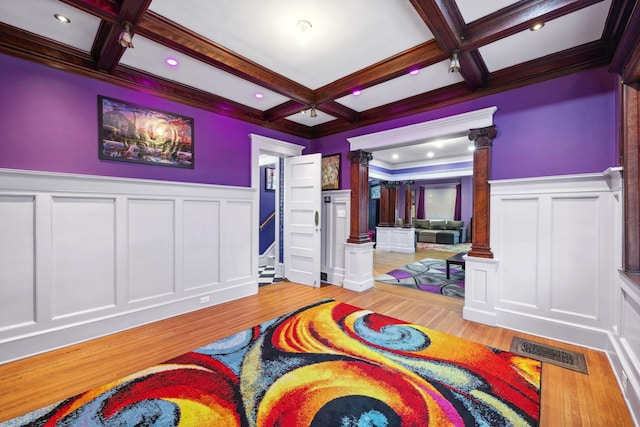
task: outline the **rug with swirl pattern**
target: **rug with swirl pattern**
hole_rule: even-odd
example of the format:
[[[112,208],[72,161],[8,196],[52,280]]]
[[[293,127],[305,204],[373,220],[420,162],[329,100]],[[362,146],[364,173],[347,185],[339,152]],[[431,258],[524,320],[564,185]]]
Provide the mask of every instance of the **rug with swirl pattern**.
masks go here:
[[[381,275],[374,278],[374,280],[384,283],[417,289],[423,291],[445,295],[464,299],[465,271],[454,264],[450,266],[450,275],[448,280],[446,277],[446,260],[426,258],[421,260],[410,263],[404,266]]]
[[[327,426],[537,426],[539,422],[540,384],[540,362],[508,352],[487,347],[476,343],[339,302],[325,300],[264,323],[142,371],[0,425],[71,426]]]

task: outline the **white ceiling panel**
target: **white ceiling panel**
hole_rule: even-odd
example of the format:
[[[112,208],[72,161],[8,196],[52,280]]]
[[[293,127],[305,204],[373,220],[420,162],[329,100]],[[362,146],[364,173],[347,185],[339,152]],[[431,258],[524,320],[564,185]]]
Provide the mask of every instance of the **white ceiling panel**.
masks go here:
[[[571,14],[547,22],[543,28],[537,31],[526,30],[479,48],[480,53],[489,71],[492,72],[524,62],[545,56],[600,39],[602,35],[608,12],[611,4],[611,0],[606,0]],[[565,30],[572,27],[572,31]]]
[[[126,50],[121,60],[122,64],[171,80],[208,92],[215,94],[247,106],[264,111],[289,100],[285,97],[262,87],[246,81],[232,74],[228,73],[187,56],[140,36],[136,35],[133,40],[135,48]],[[180,65],[171,68],[164,61],[169,57],[177,59]],[[261,93],[264,97],[260,99],[256,98],[256,93]]]
[[[456,0],[456,4],[466,24],[488,15],[510,5],[518,2],[518,0],[492,0],[488,1],[486,0],[482,1],[476,0]]]
[[[94,39],[100,24],[100,19],[56,0],[20,0],[20,7],[16,7],[16,1],[0,1],[0,21],[22,29],[90,53]],[[70,23],[62,23],[55,18],[53,14],[61,14],[70,19]]]
[[[454,159],[457,161],[471,161],[473,157],[472,151],[473,143],[469,140],[467,136],[460,136],[426,142],[416,142],[411,145],[376,151],[373,152],[373,156],[376,161],[385,163],[388,167],[399,168],[423,166],[440,163],[448,159]]]
[[[216,0],[153,0],[150,6],[151,10],[255,62],[297,82],[311,89],[316,89],[433,38],[432,34],[408,1],[372,0],[324,0],[320,2],[303,0],[244,0],[240,1]],[[300,20],[308,20],[312,26],[303,39],[296,25]]]
[[[463,79],[459,73],[448,73],[449,60],[447,60],[422,69],[415,75],[408,74],[366,89],[362,91],[360,95],[356,96],[351,94],[335,100],[336,101],[356,111],[360,112],[406,98],[461,82]]]

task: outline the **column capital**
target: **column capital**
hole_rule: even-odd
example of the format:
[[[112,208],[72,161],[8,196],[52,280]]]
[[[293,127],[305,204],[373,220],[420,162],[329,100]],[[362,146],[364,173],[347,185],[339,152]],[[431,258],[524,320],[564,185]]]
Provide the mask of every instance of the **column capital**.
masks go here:
[[[474,141],[475,148],[490,147],[494,138],[495,138],[497,134],[497,130],[495,125],[483,128],[470,129],[468,136],[469,140]]]
[[[348,157],[352,164],[357,164],[368,165],[373,158],[372,153],[361,150],[355,150],[357,151],[352,151],[348,153]]]

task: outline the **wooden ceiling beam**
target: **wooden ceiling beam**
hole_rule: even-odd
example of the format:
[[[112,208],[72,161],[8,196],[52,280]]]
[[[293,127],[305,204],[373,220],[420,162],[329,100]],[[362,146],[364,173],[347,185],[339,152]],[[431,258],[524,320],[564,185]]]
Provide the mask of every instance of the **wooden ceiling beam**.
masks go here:
[[[462,50],[476,49],[482,46],[530,28],[535,23],[541,21],[548,21],[568,14],[602,1],[603,0],[532,0],[528,1],[520,1],[468,24],[460,35]]]
[[[429,28],[438,42],[450,56],[455,50],[460,51],[459,56],[462,76],[472,90],[482,87],[488,75],[488,71],[481,57],[475,49],[466,49],[471,51],[469,52],[461,48],[465,23],[454,0],[410,0],[418,13]]]
[[[610,71],[620,74],[624,83],[629,84],[640,81],[640,0],[631,1],[629,6],[626,10],[630,15],[623,30],[623,33],[611,62]]]
[[[284,96],[304,104],[310,104],[314,102],[313,91],[289,79],[202,37],[187,29],[176,24],[161,16],[149,11],[142,18],[136,29],[137,33],[156,42],[206,63],[212,66],[239,77]]]
[[[316,108],[332,116],[345,120],[350,123],[354,123],[358,122],[360,118],[360,114],[356,111],[349,108],[339,103],[334,101],[330,101],[316,106]]]
[[[264,119],[268,122],[274,122],[300,112],[308,108],[305,104],[302,104],[296,101],[291,100],[284,103],[265,111],[264,114]]]
[[[335,81],[316,90],[315,91],[314,103],[318,105],[348,95],[355,89],[362,90],[404,75],[414,68],[423,68],[448,58],[448,53],[444,51],[436,41],[431,40],[386,59],[364,69]]]

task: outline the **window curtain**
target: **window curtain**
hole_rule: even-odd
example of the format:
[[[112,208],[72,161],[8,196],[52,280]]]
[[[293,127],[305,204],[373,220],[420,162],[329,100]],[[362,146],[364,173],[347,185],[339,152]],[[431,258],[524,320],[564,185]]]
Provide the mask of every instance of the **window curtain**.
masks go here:
[[[462,204],[461,197],[461,184],[457,184],[456,187],[456,194],[455,205],[454,216],[454,220],[459,221],[461,220],[461,202]]]
[[[420,186],[419,191],[417,207],[417,211],[416,218],[421,219],[425,219],[425,204],[424,200],[425,196],[425,190],[424,186]]]

